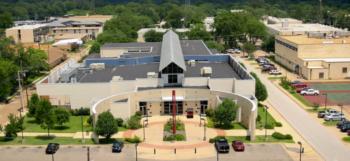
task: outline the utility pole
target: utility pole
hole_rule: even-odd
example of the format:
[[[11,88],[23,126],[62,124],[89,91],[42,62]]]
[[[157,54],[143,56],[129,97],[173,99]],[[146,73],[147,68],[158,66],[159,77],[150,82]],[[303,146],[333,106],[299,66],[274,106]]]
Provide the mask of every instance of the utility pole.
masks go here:
[[[23,104],[23,95],[22,91],[21,76],[22,72],[21,70],[17,72],[18,80],[19,87],[20,93],[20,101],[21,107],[19,109],[20,114],[20,118],[22,118],[23,106],[24,102]],[[24,136],[23,135],[23,129],[22,127],[21,134],[21,143],[23,143]]]
[[[83,115],[81,115],[81,122],[82,136],[82,143],[84,144],[85,143],[84,132],[83,118]]]
[[[322,16],[323,18],[322,12],[323,8],[322,4],[322,0],[319,0],[319,23],[322,24],[322,18],[323,20]]]

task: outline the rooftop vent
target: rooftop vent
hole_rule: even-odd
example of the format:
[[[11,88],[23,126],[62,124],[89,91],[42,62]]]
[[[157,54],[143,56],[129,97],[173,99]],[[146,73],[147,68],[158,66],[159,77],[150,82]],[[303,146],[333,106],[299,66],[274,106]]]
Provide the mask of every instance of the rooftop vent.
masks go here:
[[[157,78],[157,74],[154,72],[148,72],[147,74],[147,78]]]
[[[105,69],[105,64],[103,63],[92,63],[92,65],[91,63],[89,67],[92,69],[97,70],[101,70]]]
[[[212,68],[210,67],[202,67],[201,70],[201,75],[205,77],[210,77],[212,74]]]
[[[196,61],[194,60],[189,60],[188,63],[189,66],[194,67],[196,63]]]

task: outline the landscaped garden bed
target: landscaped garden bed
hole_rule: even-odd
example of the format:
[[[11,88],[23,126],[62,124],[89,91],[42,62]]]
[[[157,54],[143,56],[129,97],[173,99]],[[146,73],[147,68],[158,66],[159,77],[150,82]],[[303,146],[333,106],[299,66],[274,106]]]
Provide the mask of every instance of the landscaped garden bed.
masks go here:
[[[173,124],[173,120],[171,119],[170,118],[164,126],[164,135],[163,140],[166,141],[185,141],[186,139],[185,126],[182,122],[181,120],[176,120],[176,134],[173,134],[172,130]]]

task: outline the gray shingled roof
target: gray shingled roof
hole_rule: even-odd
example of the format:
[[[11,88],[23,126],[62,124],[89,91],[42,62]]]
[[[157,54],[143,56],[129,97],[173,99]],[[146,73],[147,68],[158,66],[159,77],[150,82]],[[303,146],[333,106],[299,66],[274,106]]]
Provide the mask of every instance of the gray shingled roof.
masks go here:
[[[170,64],[173,63],[174,63],[185,71],[186,71],[186,67],[182,50],[179,38],[177,34],[171,30],[168,31],[168,32],[163,35],[163,38],[161,50],[161,58],[159,67],[159,71],[161,71]]]

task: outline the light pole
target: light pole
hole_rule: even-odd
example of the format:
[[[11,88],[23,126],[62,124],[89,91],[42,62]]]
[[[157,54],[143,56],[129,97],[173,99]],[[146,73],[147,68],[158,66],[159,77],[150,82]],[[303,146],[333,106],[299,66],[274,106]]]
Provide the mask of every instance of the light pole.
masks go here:
[[[341,104],[337,105],[341,108],[341,118],[343,115],[343,105]]]
[[[87,147],[87,161],[90,161],[90,147]]]
[[[299,161],[301,161],[301,159],[303,151],[302,143],[300,141],[296,142],[299,144],[299,149],[300,147],[299,152]]]
[[[23,100],[22,88],[22,84],[21,79],[22,81],[21,76],[22,73],[23,75],[23,71],[18,71],[17,74],[18,78],[18,82],[20,93],[20,102],[21,106],[18,111],[20,112],[20,118],[22,118],[23,106],[24,105]],[[21,128],[21,143],[23,143],[24,136],[23,135],[23,128]]]
[[[82,136],[82,143],[84,144],[85,143],[84,132],[83,119],[83,115],[81,115],[81,122]]]
[[[325,110],[327,110],[327,104],[328,94],[326,93],[322,94],[325,96],[325,102],[324,105],[325,103],[324,107],[325,105]]]
[[[265,132],[265,141],[267,141],[267,116],[268,110],[268,106],[264,105],[265,109],[265,126],[264,124]]]
[[[216,151],[217,161],[219,161],[219,154],[217,149]]]
[[[145,120],[143,120],[143,139],[145,142]]]
[[[138,161],[138,152],[137,151],[138,143],[135,144],[135,148],[136,158],[135,156],[136,160],[137,161]]]
[[[206,139],[206,123],[204,118],[201,118],[202,121],[203,119],[203,132],[204,136],[203,137],[203,141],[207,140]]]
[[[52,161],[54,161],[54,154],[52,154]]]

